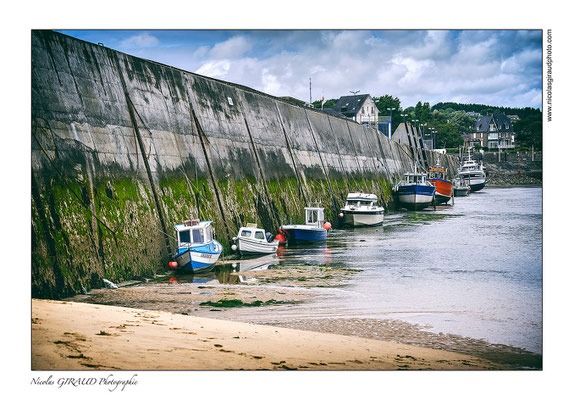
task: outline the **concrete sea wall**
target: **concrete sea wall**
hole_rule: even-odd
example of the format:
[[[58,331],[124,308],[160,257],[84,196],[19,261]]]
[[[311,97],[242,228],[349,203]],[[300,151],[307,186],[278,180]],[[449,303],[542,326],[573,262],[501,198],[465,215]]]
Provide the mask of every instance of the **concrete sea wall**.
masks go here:
[[[314,110],[300,107],[246,87],[201,76],[162,64],[138,58],[50,31],[32,31],[32,293],[34,297],[58,298],[100,286],[103,277],[116,282],[164,271],[175,246],[172,226],[192,216],[214,221],[216,238],[227,247],[240,226],[253,221],[274,233],[281,223],[303,221],[303,206],[310,202],[322,202],[328,220],[334,221],[348,191],[361,190],[376,193],[387,207],[391,201],[390,187],[405,170],[412,170],[414,152],[407,146],[390,141],[376,130]],[[441,162],[454,172],[455,159],[442,155]],[[426,152],[429,162],[434,162],[436,153]]]

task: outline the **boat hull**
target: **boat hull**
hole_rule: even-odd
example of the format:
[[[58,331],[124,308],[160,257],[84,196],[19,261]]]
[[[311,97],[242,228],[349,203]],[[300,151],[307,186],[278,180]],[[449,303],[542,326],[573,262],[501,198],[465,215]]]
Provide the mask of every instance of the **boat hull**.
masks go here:
[[[406,185],[402,186],[399,186],[397,190],[399,205],[410,210],[420,210],[432,205],[436,188],[431,185]]]
[[[453,195],[453,187],[452,182],[446,180],[440,179],[429,179],[429,182],[436,188],[435,195],[436,203],[441,204],[445,203],[449,201]]]
[[[485,187],[486,183],[484,179],[482,182],[478,181],[473,182],[472,179],[470,185],[471,192],[474,192],[482,190]]]
[[[465,187],[467,188],[454,188],[454,196],[457,197],[463,197],[468,196],[470,191],[469,187]]]
[[[174,258],[178,265],[177,269],[194,272],[210,271],[219,258],[223,247],[216,240],[214,243],[187,249],[188,248],[182,248],[178,250],[178,254]]]
[[[480,190],[484,188],[486,184],[486,177],[484,173],[478,172],[480,173],[473,172],[469,173],[463,173],[459,174],[464,181],[469,183],[471,190],[471,192],[475,192]]]
[[[384,219],[384,211],[362,211],[342,210],[343,216],[343,224],[349,226],[359,227],[364,226],[377,226],[382,224]]]
[[[327,237],[327,230],[322,228],[308,228],[305,224],[299,227],[295,226],[285,226],[281,229],[287,233],[287,238],[288,242],[316,242],[325,241]]]
[[[242,255],[253,254],[269,254],[276,253],[278,248],[279,242],[277,239],[272,242],[265,242],[239,237],[238,240],[238,250]]]

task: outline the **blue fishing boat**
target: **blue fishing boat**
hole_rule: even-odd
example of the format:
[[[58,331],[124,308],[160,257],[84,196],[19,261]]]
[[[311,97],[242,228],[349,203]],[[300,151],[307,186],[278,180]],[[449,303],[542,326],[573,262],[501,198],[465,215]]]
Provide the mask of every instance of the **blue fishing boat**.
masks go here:
[[[417,171],[416,164],[414,172],[408,172],[404,174],[404,179],[402,180],[393,187],[393,191],[397,197],[399,205],[410,210],[421,210],[435,203],[435,195],[436,187],[431,184],[427,179],[426,173]]]
[[[175,225],[178,247],[177,252],[173,257],[173,261],[169,264],[171,268],[194,272],[207,271],[211,270],[218,259],[223,249],[221,244],[213,238],[213,230],[211,225],[212,221],[200,221],[196,219],[183,222],[185,223]]]
[[[280,231],[285,237],[288,242],[316,242],[325,241],[327,237],[327,232],[331,227],[330,223],[324,221],[324,209],[320,207],[305,207],[305,224],[300,224],[282,225]]]

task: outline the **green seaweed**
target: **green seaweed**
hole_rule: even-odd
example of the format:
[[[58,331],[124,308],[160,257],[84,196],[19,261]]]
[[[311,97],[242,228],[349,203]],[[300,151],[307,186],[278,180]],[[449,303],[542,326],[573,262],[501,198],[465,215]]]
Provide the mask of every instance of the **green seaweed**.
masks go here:
[[[257,307],[265,305],[282,304],[289,304],[294,303],[289,301],[280,301],[273,299],[268,300],[264,302],[259,300],[249,303],[244,302],[239,299],[221,299],[216,302],[207,301],[199,304],[201,306],[206,306],[226,308],[241,307]]]

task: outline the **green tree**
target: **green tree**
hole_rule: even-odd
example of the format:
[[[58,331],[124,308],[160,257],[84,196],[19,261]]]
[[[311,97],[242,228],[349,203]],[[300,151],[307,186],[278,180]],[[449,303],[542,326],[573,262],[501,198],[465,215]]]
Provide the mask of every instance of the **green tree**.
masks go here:
[[[333,108],[337,102],[339,100],[337,99],[327,99],[323,104],[323,108]],[[321,109],[321,99],[317,100],[312,103],[315,109]]]
[[[448,119],[450,123],[454,124],[456,126],[459,133],[466,133],[470,131],[476,121],[476,118],[474,118],[469,115],[464,111],[460,110],[461,111],[454,111],[448,115]]]
[[[520,146],[530,147],[533,146],[538,150],[542,150],[542,117],[540,112],[540,115],[531,115],[519,120],[514,123],[514,129],[517,135],[516,139]]]
[[[390,116],[388,108],[396,108],[392,112],[392,133],[402,121],[402,119],[400,116],[402,108],[401,109],[400,99],[397,97],[393,97],[392,95],[386,94],[386,95],[379,97],[372,98],[379,111],[380,116]]]
[[[464,141],[455,124],[449,123],[442,123],[433,127],[437,130],[435,137],[435,148],[453,148],[463,144]]]
[[[416,105],[414,110],[415,118],[416,119],[421,123],[427,123],[431,121],[431,110],[430,106],[428,102],[422,103],[420,100]]]

